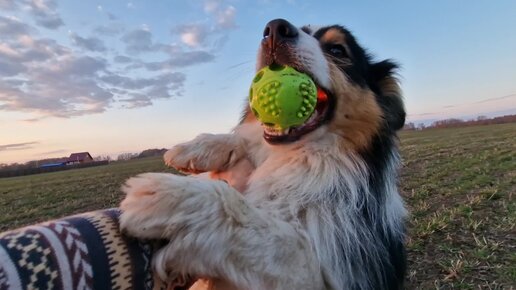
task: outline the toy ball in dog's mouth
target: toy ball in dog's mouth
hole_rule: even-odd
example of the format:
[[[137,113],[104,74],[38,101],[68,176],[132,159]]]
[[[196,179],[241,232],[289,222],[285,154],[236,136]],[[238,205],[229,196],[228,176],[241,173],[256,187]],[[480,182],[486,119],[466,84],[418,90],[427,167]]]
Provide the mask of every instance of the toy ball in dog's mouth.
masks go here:
[[[264,135],[267,140],[272,143],[276,143],[284,141],[292,141],[297,139],[318,123],[318,116],[316,108],[319,101],[325,102],[328,98],[322,89],[318,89],[313,80],[306,74],[298,71],[291,67],[273,64],[260,70],[254,78],[251,86],[249,98],[250,106],[253,113],[259,121],[261,121],[264,127]]]

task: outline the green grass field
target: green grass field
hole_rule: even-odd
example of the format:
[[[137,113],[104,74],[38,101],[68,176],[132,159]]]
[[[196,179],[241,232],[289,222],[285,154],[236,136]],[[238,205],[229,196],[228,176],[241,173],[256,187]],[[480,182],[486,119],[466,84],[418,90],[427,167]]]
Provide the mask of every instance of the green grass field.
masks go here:
[[[516,123],[451,129],[435,129],[417,132],[401,132],[402,153],[404,164],[401,173],[400,185],[411,214],[409,225],[410,229],[408,245],[409,251],[409,289],[417,288],[426,289],[511,289],[516,286],[516,204],[515,200],[516,186]]]
[[[165,167],[162,158],[151,158],[139,159],[123,162],[117,162],[102,166],[32,175],[0,179],[0,231],[50,219],[86,211],[117,206],[122,197],[120,187],[127,178],[143,172],[175,172]]]
[[[404,163],[401,172],[400,186],[410,211],[408,249],[409,270],[407,280],[407,289],[512,289],[516,284],[516,204],[514,196],[516,189],[516,123],[452,129],[437,129],[415,132],[402,132],[400,137]],[[28,176],[0,179],[0,231],[32,223],[85,211],[117,206],[122,197],[119,188],[126,178],[142,172],[173,172],[164,166],[160,158],[151,158],[111,164],[103,166]]]

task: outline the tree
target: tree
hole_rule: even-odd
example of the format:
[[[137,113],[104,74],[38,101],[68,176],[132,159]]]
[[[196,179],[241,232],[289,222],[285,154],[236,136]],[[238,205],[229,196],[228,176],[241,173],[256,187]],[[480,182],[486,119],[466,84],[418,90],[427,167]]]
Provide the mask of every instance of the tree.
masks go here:
[[[138,154],[137,158],[142,158],[154,156],[163,156],[167,149],[161,148],[163,149],[147,149]]]
[[[125,161],[135,158],[138,154],[136,153],[122,153],[117,156],[117,161]]]
[[[107,161],[109,162],[113,159],[108,155],[100,155],[95,157],[94,156],[94,161]]]
[[[415,124],[411,122],[407,123],[406,123],[403,128],[403,130],[415,130],[416,128]]]

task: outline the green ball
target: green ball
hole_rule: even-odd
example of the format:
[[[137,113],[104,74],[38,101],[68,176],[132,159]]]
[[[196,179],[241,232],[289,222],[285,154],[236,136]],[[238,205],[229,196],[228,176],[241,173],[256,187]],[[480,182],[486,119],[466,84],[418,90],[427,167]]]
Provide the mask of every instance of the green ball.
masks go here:
[[[317,101],[317,89],[315,84],[309,76],[294,69],[288,66],[273,65],[264,68],[259,71],[254,78],[251,86],[249,98],[250,106],[254,114],[260,121],[266,125],[275,127],[277,129],[282,130],[305,123],[314,111]]]

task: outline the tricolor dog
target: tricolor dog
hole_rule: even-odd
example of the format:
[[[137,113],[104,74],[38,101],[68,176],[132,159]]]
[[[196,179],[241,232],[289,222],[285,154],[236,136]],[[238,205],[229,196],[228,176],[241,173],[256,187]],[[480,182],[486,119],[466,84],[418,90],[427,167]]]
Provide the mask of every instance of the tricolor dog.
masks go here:
[[[219,135],[203,134],[191,141],[176,146],[164,155],[167,164],[183,171],[193,173],[210,172],[214,179],[158,173],[148,173],[129,179],[123,189],[127,195],[122,204],[121,226],[126,232],[140,238],[165,239],[169,242],[155,255],[153,263],[158,274],[164,279],[186,274],[210,280],[213,288],[220,289],[307,289],[402,289],[405,270],[405,252],[404,248],[406,211],[397,187],[397,171],[400,163],[396,132],[404,125],[405,113],[399,85],[395,75],[397,67],[391,60],[374,61],[348,30],[338,25],[315,28],[308,26],[297,28],[285,20],[277,18],[266,25],[258,51],[257,70],[267,66],[289,66],[310,76],[318,88],[326,93],[327,98],[318,101],[312,116],[303,124],[279,131],[258,121],[248,107],[232,133]]]

